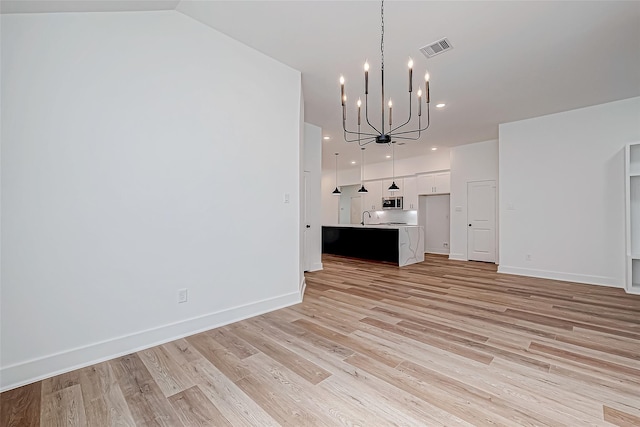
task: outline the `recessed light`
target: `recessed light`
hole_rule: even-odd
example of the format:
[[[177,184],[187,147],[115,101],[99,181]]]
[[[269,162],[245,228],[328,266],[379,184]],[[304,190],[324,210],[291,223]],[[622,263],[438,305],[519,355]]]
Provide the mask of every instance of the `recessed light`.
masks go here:
[[[330,137],[328,136],[324,136],[323,139],[326,140],[330,140]]]
[[[391,158],[391,155],[386,155],[386,158]]]
[[[442,108],[445,107],[446,104],[442,103],[438,103],[440,104],[436,104],[437,109],[438,108]]]
[[[432,147],[431,149],[432,151],[436,151],[437,149],[437,147]]]
[[[351,164],[356,164],[356,161],[351,161]]]

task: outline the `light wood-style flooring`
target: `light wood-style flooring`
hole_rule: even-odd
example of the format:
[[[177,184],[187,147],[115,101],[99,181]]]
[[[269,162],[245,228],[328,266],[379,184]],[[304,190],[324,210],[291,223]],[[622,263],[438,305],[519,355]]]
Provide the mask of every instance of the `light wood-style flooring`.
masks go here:
[[[308,273],[304,303],[8,391],[1,395],[1,426],[393,426],[611,426],[640,426],[640,297],[628,295],[618,289],[498,274],[493,264],[451,261],[441,256],[428,256],[423,263],[402,267],[325,255],[323,271]]]

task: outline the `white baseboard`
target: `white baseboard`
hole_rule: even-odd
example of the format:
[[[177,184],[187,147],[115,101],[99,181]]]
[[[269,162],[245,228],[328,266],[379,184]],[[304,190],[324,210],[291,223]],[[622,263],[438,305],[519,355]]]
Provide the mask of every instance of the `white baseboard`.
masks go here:
[[[219,327],[292,305],[300,303],[302,299],[300,290],[291,293],[215,312],[123,336],[71,349],[7,366],[0,368],[0,392],[19,387],[37,381],[152,347],[201,332]]]
[[[321,262],[317,262],[317,263],[312,264],[308,271],[309,272],[311,272],[323,270],[323,265]]]
[[[626,288],[625,291],[629,294],[640,295],[640,286],[631,286],[630,288]]]
[[[425,253],[436,254],[445,255],[449,255],[449,251],[445,248],[425,248]]]
[[[463,254],[450,253],[449,255],[449,259],[452,260],[464,261],[468,261],[465,255]]]
[[[568,273],[551,271],[534,269],[529,269],[499,265],[498,270],[496,270],[500,273],[518,275],[556,280],[589,284],[594,285],[623,288],[624,286],[619,279],[612,277]]]
[[[306,289],[306,279],[307,278],[303,277],[301,282],[300,289],[300,301],[302,301],[304,297],[304,293]]]

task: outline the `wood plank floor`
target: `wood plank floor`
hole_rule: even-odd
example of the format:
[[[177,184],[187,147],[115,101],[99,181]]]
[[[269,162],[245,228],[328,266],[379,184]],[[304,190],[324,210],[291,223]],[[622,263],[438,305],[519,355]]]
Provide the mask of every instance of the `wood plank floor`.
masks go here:
[[[451,261],[441,256],[427,256],[423,263],[402,267],[325,255],[323,271],[306,274],[307,288],[304,303],[35,383],[0,394],[1,426],[388,426],[591,426],[640,426],[640,297],[628,295],[618,289],[498,274],[493,264]]]

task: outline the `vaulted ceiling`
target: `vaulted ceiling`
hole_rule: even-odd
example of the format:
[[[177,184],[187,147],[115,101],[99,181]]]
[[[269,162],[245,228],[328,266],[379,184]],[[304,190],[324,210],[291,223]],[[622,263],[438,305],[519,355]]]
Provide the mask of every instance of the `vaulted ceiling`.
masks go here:
[[[431,127],[419,140],[397,147],[396,158],[427,154],[433,146],[446,147],[498,138],[498,124],[632,97],[640,95],[640,1],[495,1],[386,1],[385,6],[385,96],[394,100],[394,120],[397,124],[407,113],[407,62],[410,56],[414,62],[414,87],[423,82],[422,75],[427,68],[431,76]],[[356,114],[355,102],[363,91],[363,64],[366,59],[371,63],[369,116],[373,124],[379,123],[380,109],[379,85],[380,47],[380,3],[375,1],[184,1],[164,0],[140,1],[19,1],[2,1],[2,13],[92,11],[177,10],[302,72],[306,121],[321,127],[330,140],[323,142],[323,163],[333,167],[333,152],[341,152],[341,168],[349,166],[351,160],[359,161],[358,144],[346,144],[343,139],[338,76],[345,75],[348,101],[348,119],[353,120]],[[450,40],[454,49],[429,59],[421,54],[419,48],[444,37]],[[367,162],[382,161],[390,148],[371,144],[367,148]],[[432,107],[441,102],[447,104],[441,110]],[[248,117],[261,113],[248,110]]]

